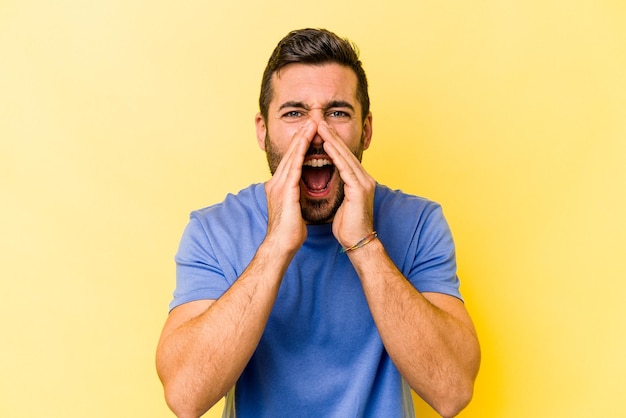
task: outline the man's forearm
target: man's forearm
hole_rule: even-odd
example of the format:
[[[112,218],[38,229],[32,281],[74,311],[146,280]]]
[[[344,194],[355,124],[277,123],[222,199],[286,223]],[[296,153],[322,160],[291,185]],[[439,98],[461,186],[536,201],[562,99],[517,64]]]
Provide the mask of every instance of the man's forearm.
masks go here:
[[[443,416],[454,416],[468,403],[472,396],[473,386],[480,361],[480,351],[473,325],[461,301],[450,296],[437,294],[420,294],[395,266],[384,250],[382,243],[376,241],[348,254],[362,282],[363,288],[374,319],[386,349],[399,370],[410,386]]]
[[[223,296],[198,315],[177,324],[176,308],[170,315],[171,324],[164,329],[157,353],[157,368],[165,389],[166,398],[171,408],[179,416],[199,416],[224,396],[235,383],[257,346],[274,303],[284,273],[291,259],[291,255],[279,257],[270,244],[260,246],[254,258],[244,273]]]

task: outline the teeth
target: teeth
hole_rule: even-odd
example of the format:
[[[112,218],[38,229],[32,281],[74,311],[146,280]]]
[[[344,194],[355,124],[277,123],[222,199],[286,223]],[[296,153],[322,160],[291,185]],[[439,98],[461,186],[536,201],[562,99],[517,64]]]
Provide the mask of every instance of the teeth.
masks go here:
[[[322,167],[328,165],[332,165],[331,161],[327,159],[313,159],[306,161],[303,166],[318,167]]]

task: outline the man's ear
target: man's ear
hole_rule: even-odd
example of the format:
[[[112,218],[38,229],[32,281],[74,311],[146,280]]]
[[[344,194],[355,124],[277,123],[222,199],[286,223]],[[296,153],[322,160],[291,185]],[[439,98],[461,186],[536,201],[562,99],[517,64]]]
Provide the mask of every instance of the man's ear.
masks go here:
[[[365,119],[363,127],[363,148],[364,150],[368,149],[370,145],[373,132],[372,119],[372,114],[370,111],[368,115]]]
[[[265,121],[261,114],[262,113],[257,113],[255,117],[255,121],[257,140],[259,146],[262,151],[266,151],[265,146],[265,141],[267,133],[267,126]]]

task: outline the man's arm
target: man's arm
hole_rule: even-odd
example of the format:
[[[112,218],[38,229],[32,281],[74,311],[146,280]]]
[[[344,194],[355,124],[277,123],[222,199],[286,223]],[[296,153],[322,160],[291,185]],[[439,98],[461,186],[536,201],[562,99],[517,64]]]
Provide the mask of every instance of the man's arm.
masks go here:
[[[369,307],[387,352],[402,375],[413,389],[444,417],[457,415],[470,401],[480,362],[480,350],[474,327],[462,302],[454,297],[435,293],[420,294],[395,266],[379,240],[374,240],[363,247],[347,253],[360,278]],[[331,127],[322,122],[319,131],[325,140],[324,146],[345,183],[345,198],[334,219],[333,232],[338,241],[346,248],[373,231],[373,203],[376,183]]]
[[[376,240],[364,247],[347,253],[361,280],[368,304],[386,349],[399,371],[409,384],[418,394],[444,417],[456,416],[471,400],[474,383],[480,363],[480,349],[473,325],[463,303],[455,297],[437,293],[419,293],[396,267],[386,253],[380,241]]]
[[[268,319],[284,274],[293,257],[306,239],[307,230],[301,215],[299,183],[304,156],[315,131],[313,123],[304,126],[296,133],[290,146],[273,176],[265,185],[268,204],[268,230],[265,238],[248,267],[225,294],[216,301],[200,301],[184,304],[172,310],[165,324],[157,349],[157,370],[164,387],[167,403],[179,418],[199,417],[224,396],[236,382],[257,346]]]
[[[283,275],[289,260],[279,256],[270,243],[263,243],[245,272],[218,301],[197,301],[184,304],[171,311],[164,327],[157,349],[157,370],[164,386],[166,401],[179,418],[200,416],[224,396],[234,384],[245,367],[257,346],[270,313]]]

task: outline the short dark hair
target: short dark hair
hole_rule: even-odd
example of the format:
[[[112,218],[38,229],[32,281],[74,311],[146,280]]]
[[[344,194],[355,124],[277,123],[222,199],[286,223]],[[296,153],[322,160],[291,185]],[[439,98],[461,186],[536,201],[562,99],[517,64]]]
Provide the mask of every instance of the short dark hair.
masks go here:
[[[259,100],[260,111],[263,118],[267,121],[269,105],[273,97],[272,82],[273,75],[288,64],[295,63],[314,65],[320,65],[328,63],[335,63],[349,67],[355,72],[357,79],[357,99],[361,105],[363,121],[368,116],[370,107],[367,78],[361,63],[357,46],[349,40],[341,37],[325,29],[315,29],[307,28],[290,32],[279,42],[269,59],[263,75]]]

